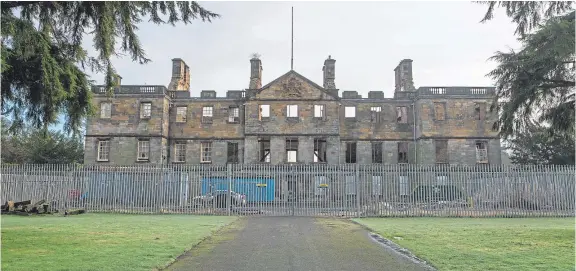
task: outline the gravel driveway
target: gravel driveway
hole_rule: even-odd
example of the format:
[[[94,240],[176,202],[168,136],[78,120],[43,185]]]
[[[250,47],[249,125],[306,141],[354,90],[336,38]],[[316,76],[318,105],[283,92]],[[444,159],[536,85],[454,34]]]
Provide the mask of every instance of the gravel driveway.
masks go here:
[[[166,270],[247,271],[272,270],[277,271],[324,270],[328,271],[339,270],[366,271],[371,270],[426,270],[424,267],[386,249],[371,239],[368,233],[360,226],[346,220],[305,217],[251,217],[241,219],[183,255]]]

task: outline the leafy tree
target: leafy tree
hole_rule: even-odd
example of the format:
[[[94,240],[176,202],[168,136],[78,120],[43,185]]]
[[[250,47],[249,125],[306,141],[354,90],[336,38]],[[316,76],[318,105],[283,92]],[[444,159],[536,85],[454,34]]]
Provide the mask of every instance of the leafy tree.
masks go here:
[[[125,2],[105,1],[101,2],[83,1],[60,2],[56,1],[2,1],[1,6],[1,99],[3,115],[9,115],[14,121],[11,126],[22,126],[26,120],[35,127],[45,127],[56,122],[57,116],[62,112],[66,117],[64,128],[77,134],[82,119],[95,111],[91,105],[90,81],[86,71],[106,73],[105,83],[110,94],[114,85],[115,70],[110,58],[126,53],[135,61],[141,64],[150,63],[136,33],[138,24],[145,18],[156,24],[192,23],[196,18],[208,22],[220,16],[205,9],[195,2],[154,1],[142,2],[129,1]],[[93,35],[93,46],[98,55],[90,56],[81,43],[87,34]],[[162,19],[165,14],[168,18]]]
[[[494,124],[504,138],[508,138],[516,135],[520,136],[533,119],[543,123],[551,135],[560,134],[574,135],[575,77],[575,13],[572,7],[572,2],[553,1],[549,2],[539,1],[521,2],[498,1],[500,2],[480,2],[488,5],[488,9],[482,23],[492,19],[495,7],[502,7],[506,9],[506,13],[517,25],[516,33],[523,47],[519,51],[497,52],[491,59],[499,63],[496,69],[487,74],[496,81],[497,92],[490,111],[499,113],[499,121]]]
[[[26,127],[16,132],[7,132],[5,129],[9,128],[11,124],[7,121],[2,121],[1,148],[2,146],[1,158],[3,163],[20,164],[30,163],[33,164],[59,164],[82,163],[84,154],[82,138],[75,136],[69,136],[59,131],[55,131],[30,127]]]
[[[536,125],[530,124],[528,129],[522,133],[520,133],[512,139],[508,141],[509,145],[508,148],[511,152],[511,159],[513,163],[522,164],[564,165],[573,165],[575,162],[575,137],[564,134],[556,134],[551,136],[548,132],[546,128]]]

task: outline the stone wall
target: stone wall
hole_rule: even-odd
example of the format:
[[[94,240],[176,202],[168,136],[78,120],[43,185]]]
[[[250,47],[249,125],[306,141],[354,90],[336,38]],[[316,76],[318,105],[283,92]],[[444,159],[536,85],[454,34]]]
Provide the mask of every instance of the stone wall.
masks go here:
[[[244,112],[242,104],[242,101],[238,101],[229,99],[224,100],[210,99],[199,99],[197,100],[177,100],[173,101],[173,105],[170,109],[170,116],[169,120],[170,130],[170,138],[179,139],[195,139],[199,138],[204,139],[237,139],[243,137],[243,117]],[[233,123],[229,122],[229,113],[231,106],[239,108],[239,118],[237,123]],[[177,107],[186,107],[187,118],[185,122],[176,122]],[[203,110],[205,106],[213,108],[213,116],[209,122],[202,122]]]
[[[84,163],[87,164],[102,163],[120,165],[126,165],[148,163],[159,164],[166,163],[166,159],[163,159],[163,155],[167,156],[167,149],[165,143],[167,140],[159,137],[123,137],[100,136],[96,137],[85,137],[85,144]],[[102,139],[110,140],[109,161],[105,162],[97,162],[97,153],[98,141]],[[137,161],[137,147],[139,139],[148,139],[150,143],[149,161]]]
[[[413,111],[411,108],[411,101],[375,100],[371,101],[347,100],[342,100],[342,105],[340,109],[340,134],[343,139],[350,139],[395,140],[412,138],[413,132]],[[406,107],[407,117],[407,123],[398,123],[396,109],[398,107]],[[345,118],[345,107],[352,106],[356,107],[356,118]],[[378,113],[371,112],[371,107],[381,107],[382,112]]]
[[[95,116],[87,120],[86,135],[124,135],[128,134],[137,135],[142,135],[167,136],[167,124],[165,121],[168,116],[168,98],[163,95],[116,95],[116,97],[110,98],[99,96],[94,97],[93,103],[95,104],[97,112]],[[140,104],[146,102],[151,102],[151,117],[147,119],[140,118]],[[100,105],[105,102],[111,102],[111,114],[110,118],[100,118]]]
[[[195,164],[200,162],[200,142],[212,142],[212,164],[222,164],[227,162],[227,142],[239,143],[239,159],[241,163],[257,163],[259,159],[259,138],[271,139],[271,164],[286,163],[285,143],[288,138],[298,140],[298,163],[312,163],[314,159],[314,139],[323,139],[327,141],[327,164],[346,163],[346,142],[357,142],[356,162],[360,164],[372,164],[372,142],[382,142],[382,159],[384,164],[398,164],[398,142],[406,142],[408,163],[433,164],[437,162],[435,140],[447,140],[448,162],[454,164],[476,164],[475,143],[480,140],[487,143],[489,164],[501,164],[501,150],[497,132],[491,129],[497,115],[489,113],[492,92],[491,88],[437,87],[422,87],[417,90],[413,87],[412,61],[408,59],[401,61],[396,70],[396,98],[386,99],[376,91],[371,93],[368,99],[363,98],[354,91],[342,91],[342,98],[338,97],[339,89],[325,89],[294,71],[289,72],[261,88],[262,68],[260,59],[252,61],[251,77],[260,80],[256,88],[252,87],[245,91],[235,91],[226,98],[218,98],[215,91],[203,91],[200,97],[189,97],[187,86],[178,82],[189,83],[189,69],[182,59],[175,58],[173,62],[173,81],[169,87],[180,95],[175,95],[162,86],[119,86],[111,99],[105,96],[101,86],[96,86],[93,103],[98,107],[97,115],[87,120],[85,163],[96,163],[96,150],[98,139],[105,138],[111,140],[109,164],[125,164],[136,163],[137,140],[141,138],[150,138],[150,163],[166,163],[174,161],[174,143],[186,141],[186,163]],[[140,119],[140,105],[143,101],[152,103],[152,116],[148,119]],[[112,102],[110,118],[101,118],[99,110],[102,102]],[[186,120],[182,122],[176,121],[178,107],[186,107]],[[261,118],[259,106],[264,104],[270,106],[270,117]],[[298,105],[297,117],[287,117],[287,105]],[[229,122],[230,108],[239,108],[238,122]],[[207,121],[202,117],[205,105],[213,107],[213,116]],[[345,109],[348,105],[355,107],[355,118],[345,118]],[[405,123],[398,121],[397,107],[405,107]],[[324,105],[323,117],[315,117],[314,105]],[[335,78],[332,73],[334,61],[329,57],[330,70],[328,79],[331,87]],[[371,107],[381,107],[380,112],[372,112]]]

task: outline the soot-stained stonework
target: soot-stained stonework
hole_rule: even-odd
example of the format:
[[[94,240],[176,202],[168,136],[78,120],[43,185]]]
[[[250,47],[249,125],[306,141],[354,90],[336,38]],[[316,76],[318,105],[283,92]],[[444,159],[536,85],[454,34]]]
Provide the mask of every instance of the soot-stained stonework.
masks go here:
[[[497,131],[491,130],[496,117],[487,110],[494,94],[494,87],[414,87],[411,59],[403,59],[395,69],[395,97],[384,98],[383,91],[370,91],[367,97],[363,97],[356,91],[341,91],[336,88],[335,59],[329,57],[324,61],[322,85],[317,84],[293,70],[271,81],[266,85],[262,86],[263,62],[255,56],[250,61],[250,77],[248,89],[228,91],[224,97],[218,97],[216,91],[208,90],[191,94],[189,66],[180,58],[173,59],[172,75],[169,86],[121,85],[115,88],[113,95],[107,96],[102,86],[93,86],[94,106],[103,111],[88,119],[86,130],[85,163],[131,164],[140,163],[166,164],[171,163],[208,164],[245,163],[353,163],[368,164],[377,162],[386,164],[407,163],[430,164],[441,163],[462,164],[501,164],[501,149]],[[382,150],[372,150],[373,145]]]

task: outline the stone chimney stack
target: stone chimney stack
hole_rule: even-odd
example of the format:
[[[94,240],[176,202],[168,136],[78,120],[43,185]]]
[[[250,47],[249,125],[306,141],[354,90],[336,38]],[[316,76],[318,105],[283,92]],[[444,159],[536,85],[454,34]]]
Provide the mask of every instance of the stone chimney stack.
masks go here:
[[[188,66],[182,59],[178,58],[174,58],[172,61],[172,77],[170,83],[168,87],[169,90],[184,91],[188,91],[190,86],[190,70]]]
[[[410,91],[414,91],[415,89],[413,80],[412,67],[412,59],[403,59],[399,64],[394,70],[395,72],[395,92]]]
[[[115,86],[121,86],[121,82],[122,78],[120,75],[116,74],[115,79],[114,77],[115,81],[114,82]]]
[[[325,60],[323,68],[323,87],[326,89],[336,89],[335,82],[335,64],[336,60],[331,58],[330,54],[326,60]]]
[[[251,67],[251,71],[250,78],[249,89],[260,89],[262,86],[262,63],[258,55],[255,54],[251,60],[250,59]]]

